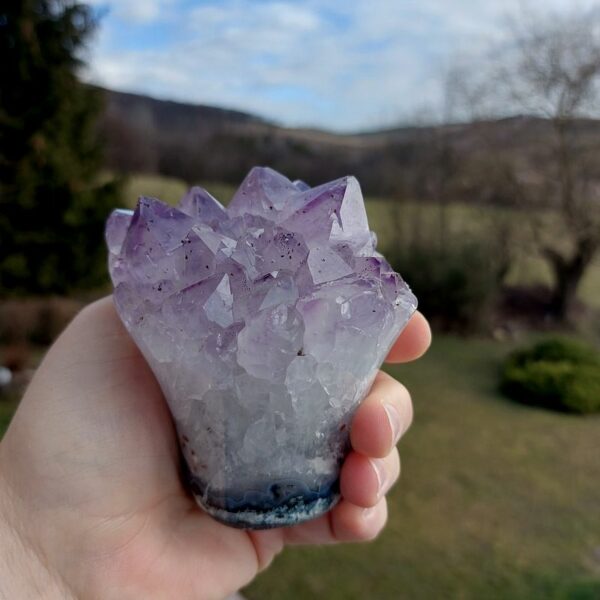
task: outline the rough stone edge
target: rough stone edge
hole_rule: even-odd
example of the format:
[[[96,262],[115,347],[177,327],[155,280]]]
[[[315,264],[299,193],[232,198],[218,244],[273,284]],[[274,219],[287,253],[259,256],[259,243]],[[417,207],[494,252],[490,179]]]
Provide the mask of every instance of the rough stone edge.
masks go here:
[[[266,511],[244,510],[233,512],[205,504],[200,497],[195,495],[194,497],[198,505],[215,519],[229,526],[242,529],[267,529],[290,526],[314,519],[326,513],[337,504],[340,499],[340,494],[334,494],[324,498],[320,498],[308,503],[301,501],[292,506],[281,507]]]

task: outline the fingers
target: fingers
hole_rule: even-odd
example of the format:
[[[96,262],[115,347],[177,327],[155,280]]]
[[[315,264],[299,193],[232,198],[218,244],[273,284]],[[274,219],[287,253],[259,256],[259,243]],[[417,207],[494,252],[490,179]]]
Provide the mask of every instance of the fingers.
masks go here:
[[[394,446],[400,436],[409,427],[412,417],[412,407],[409,395],[404,387],[387,374],[379,373],[368,397],[357,411],[352,424],[351,439],[354,451],[350,453],[342,467],[340,484],[343,500],[327,514],[317,519],[283,530],[286,544],[322,544],[338,542],[366,541],[375,538],[384,526],[387,518],[387,507],[385,495],[398,478],[400,471],[400,461],[398,453]]]
[[[414,360],[422,356],[427,350],[431,343],[431,329],[426,319],[418,310],[412,317],[396,341],[389,353],[386,361],[392,363],[400,363]]]
[[[380,372],[377,376],[369,394],[365,400],[358,408],[353,418],[350,436],[353,449],[357,452],[369,457],[382,458],[387,456],[410,425],[413,417],[413,410],[410,395],[404,386],[384,372]]]
[[[384,527],[387,520],[387,503],[384,497],[375,506],[368,508],[363,508],[344,500],[337,505],[331,512],[331,527],[334,538],[338,541],[343,542],[357,542],[374,540]]]
[[[340,484],[342,496],[350,502],[358,506],[366,508],[374,506],[384,497],[397,480],[400,474],[400,462],[398,450],[394,448],[392,452],[384,458],[369,458],[355,452],[350,453],[342,467]]]
[[[355,413],[350,434],[353,450],[347,457],[341,470],[340,481],[342,500],[331,510],[319,518],[281,530],[285,543],[290,545],[369,541],[375,538],[384,527],[387,520],[387,503],[385,495],[398,479],[400,472],[400,459],[395,444],[412,423],[413,409],[409,393],[404,386],[385,373],[379,372],[368,396]],[[413,360],[424,354],[431,342],[431,331],[425,318],[418,311],[409,322],[388,355],[388,362],[403,362]]]
[[[342,542],[354,542],[369,541],[375,538],[382,530],[387,520],[387,501],[383,497],[373,507],[365,508],[354,504],[344,498],[328,513],[317,519],[283,530],[286,544],[294,545],[309,544],[324,544]]]

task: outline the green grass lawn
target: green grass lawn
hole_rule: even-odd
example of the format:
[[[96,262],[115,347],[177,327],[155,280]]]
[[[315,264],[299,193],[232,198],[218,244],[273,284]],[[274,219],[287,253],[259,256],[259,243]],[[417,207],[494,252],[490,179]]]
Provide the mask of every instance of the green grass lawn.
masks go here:
[[[404,474],[389,500],[389,526],[373,544],[288,550],[244,592],[252,600],[322,598],[332,600],[374,598],[379,600],[456,598],[467,599],[600,598],[600,417],[580,418],[523,407],[507,401],[496,392],[497,367],[507,348],[495,342],[439,337],[427,357],[413,365],[391,368],[390,372],[406,383],[413,393],[416,411],[414,426],[400,445]]]

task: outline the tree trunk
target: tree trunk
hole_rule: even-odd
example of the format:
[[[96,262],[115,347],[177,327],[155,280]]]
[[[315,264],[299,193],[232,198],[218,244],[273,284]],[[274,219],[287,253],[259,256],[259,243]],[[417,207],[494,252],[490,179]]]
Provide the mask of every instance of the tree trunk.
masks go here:
[[[545,255],[549,259],[555,275],[555,284],[552,295],[550,308],[554,317],[558,322],[567,323],[574,314],[574,307],[580,282],[596,253],[597,245],[594,241],[587,239],[579,241],[573,255],[568,260],[553,249],[546,249]]]

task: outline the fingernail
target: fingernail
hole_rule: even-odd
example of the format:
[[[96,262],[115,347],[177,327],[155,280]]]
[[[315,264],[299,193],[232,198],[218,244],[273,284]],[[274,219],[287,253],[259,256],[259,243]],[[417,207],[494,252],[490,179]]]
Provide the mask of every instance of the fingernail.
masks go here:
[[[402,421],[400,413],[397,407],[392,404],[387,403],[383,405],[386,412],[392,433],[393,437],[393,444],[395,445],[398,441],[402,432]]]
[[[379,459],[370,459],[371,464],[376,475],[378,482],[378,496],[382,494],[386,490],[388,474],[384,464],[383,460]]]

